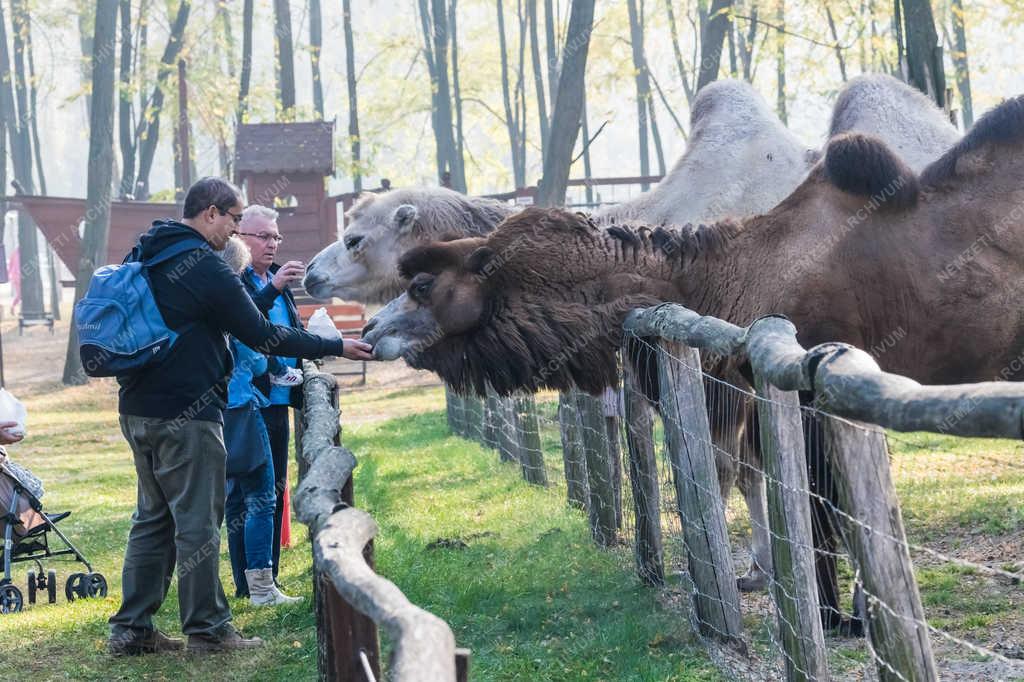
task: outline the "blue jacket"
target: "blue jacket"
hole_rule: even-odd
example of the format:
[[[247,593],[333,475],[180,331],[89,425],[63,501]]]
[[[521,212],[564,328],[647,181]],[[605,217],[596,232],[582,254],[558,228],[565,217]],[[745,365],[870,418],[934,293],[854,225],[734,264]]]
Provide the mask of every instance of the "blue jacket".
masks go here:
[[[251,402],[255,403],[257,408],[264,408],[270,404],[268,399],[253,383],[255,378],[267,374],[269,370],[278,370],[283,368],[282,363],[274,356],[269,357],[255,351],[231,336],[231,350],[234,361],[234,367],[228,383],[227,409],[243,406]]]

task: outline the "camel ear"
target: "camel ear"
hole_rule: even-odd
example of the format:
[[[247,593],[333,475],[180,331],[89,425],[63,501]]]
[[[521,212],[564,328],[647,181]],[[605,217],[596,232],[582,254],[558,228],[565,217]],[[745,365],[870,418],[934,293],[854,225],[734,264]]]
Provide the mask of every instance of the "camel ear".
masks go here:
[[[399,229],[400,234],[405,234],[411,231],[415,223],[418,216],[418,211],[415,206],[408,204],[402,204],[393,212],[392,220]]]
[[[494,251],[488,247],[484,246],[477,249],[470,254],[467,259],[465,265],[467,270],[482,277],[488,277],[494,273],[498,266]]]

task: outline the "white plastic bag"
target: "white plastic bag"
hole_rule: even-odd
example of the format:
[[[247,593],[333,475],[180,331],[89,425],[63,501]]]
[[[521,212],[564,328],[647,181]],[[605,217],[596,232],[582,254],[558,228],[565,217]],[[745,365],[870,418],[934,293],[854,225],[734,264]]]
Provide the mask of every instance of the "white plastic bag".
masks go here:
[[[307,330],[312,333],[327,339],[337,339],[342,338],[341,334],[335,326],[333,321],[326,311],[326,307],[319,307],[311,316],[307,324]]]
[[[0,422],[16,422],[16,426],[11,427],[5,430],[13,436],[17,436],[24,437],[26,430],[26,424],[27,412],[25,407],[21,402],[5,389],[0,388]]]

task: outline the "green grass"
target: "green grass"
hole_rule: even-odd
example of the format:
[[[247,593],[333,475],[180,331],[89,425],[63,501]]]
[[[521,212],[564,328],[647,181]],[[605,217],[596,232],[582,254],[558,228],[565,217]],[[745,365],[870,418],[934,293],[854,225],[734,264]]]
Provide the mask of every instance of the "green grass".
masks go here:
[[[494,453],[446,435],[440,390],[429,388],[343,394],[345,441],[360,459],[356,480],[357,505],[373,514],[382,528],[375,545],[378,572],[395,582],[413,602],[449,621],[459,645],[472,649],[472,680],[704,680],[717,678],[699,645],[689,639],[688,627],[677,609],[659,605],[659,593],[642,587],[632,574],[628,550],[600,551],[590,542],[584,517],[565,508],[562,488],[539,489],[523,483],[515,467],[499,464]],[[95,382],[88,387],[71,389],[51,385],[23,396],[29,410],[29,439],[11,449],[12,457],[32,469],[46,484],[46,508],[74,511],[61,527],[111,583],[107,599],[64,602],[63,580],[78,566],[54,560],[60,581],[58,605],[39,603],[22,613],[0,617],[0,671],[17,670],[17,678],[49,680],[169,679],[300,680],[316,678],[315,627],[310,608],[310,555],[304,526],[292,524],[296,548],[284,552],[282,579],[289,592],[306,596],[304,604],[276,609],[253,609],[243,600],[230,599],[236,623],[244,632],[263,636],[268,648],[250,653],[197,658],[179,654],[114,660],[105,653],[106,620],[118,607],[122,556],[135,494],[135,479],[130,453],[117,428],[115,388],[108,382]],[[172,634],[180,633],[174,585],[156,619],[158,627]],[[221,566],[222,582],[232,584],[224,541]],[[23,589],[28,566],[19,563],[14,570],[15,583]],[[438,539],[461,539],[465,548],[435,548]],[[430,410],[424,413],[388,421],[389,415]]]

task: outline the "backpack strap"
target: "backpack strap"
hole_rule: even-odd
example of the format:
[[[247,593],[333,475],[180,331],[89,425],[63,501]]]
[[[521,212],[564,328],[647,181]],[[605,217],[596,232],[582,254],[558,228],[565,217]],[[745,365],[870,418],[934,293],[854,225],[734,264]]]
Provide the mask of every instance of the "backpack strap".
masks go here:
[[[168,260],[174,257],[192,250],[199,249],[211,250],[208,243],[204,240],[193,238],[185,238],[163,249],[156,254],[148,258],[141,261],[145,267],[151,267]]]

